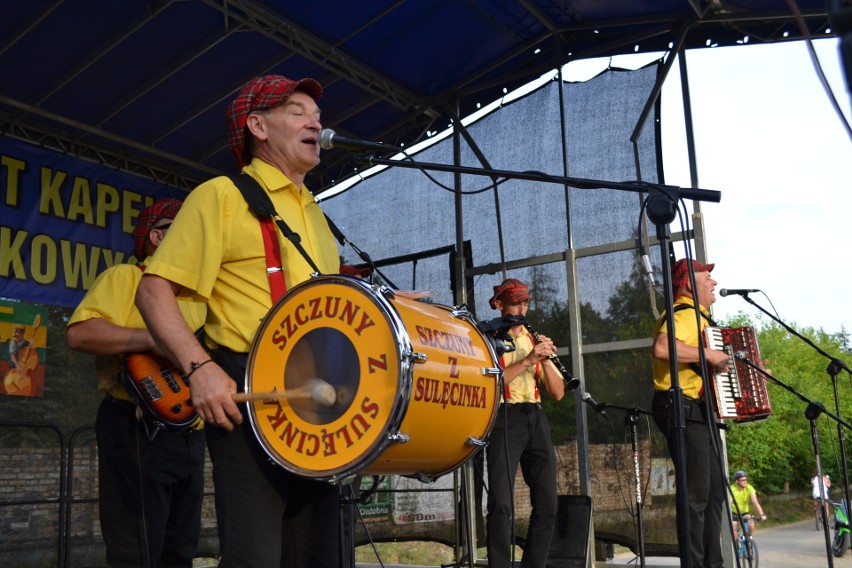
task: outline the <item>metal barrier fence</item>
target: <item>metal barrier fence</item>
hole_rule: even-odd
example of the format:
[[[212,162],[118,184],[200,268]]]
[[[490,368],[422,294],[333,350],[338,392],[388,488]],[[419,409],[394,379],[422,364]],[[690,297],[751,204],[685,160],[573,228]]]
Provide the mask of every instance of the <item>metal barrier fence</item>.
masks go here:
[[[50,423],[24,422],[0,422],[0,429],[12,429],[30,432],[40,430],[46,430],[55,434],[58,445],[41,452],[30,448],[5,449],[0,460],[0,532],[3,536],[0,546],[0,564],[7,566],[13,565],[7,556],[11,554],[19,556],[23,553],[24,538],[15,538],[23,533],[18,528],[31,528],[31,522],[45,530],[35,540],[44,540],[50,536],[56,539],[55,566],[67,568],[66,545],[67,472],[66,465],[66,446],[64,437],[58,427]],[[51,535],[48,513],[55,506],[55,534]],[[51,464],[50,453],[57,450],[59,455],[54,467],[44,467]],[[53,480],[57,481],[55,494],[43,491],[52,485]],[[27,453],[39,453],[39,459],[28,459]],[[15,510],[24,507],[35,507],[16,515]],[[33,466],[30,472],[20,466],[27,463]],[[28,475],[37,471],[40,475]]]

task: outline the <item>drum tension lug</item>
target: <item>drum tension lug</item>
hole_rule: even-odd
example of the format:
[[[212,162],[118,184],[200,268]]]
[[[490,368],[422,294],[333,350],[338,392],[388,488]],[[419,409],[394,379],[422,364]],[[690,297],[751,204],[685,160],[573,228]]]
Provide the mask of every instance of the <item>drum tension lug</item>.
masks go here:
[[[417,352],[410,351],[407,356],[417,363],[423,363],[427,361],[429,357],[425,353]]]
[[[468,310],[466,306],[462,305],[463,306],[457,306],[453,308],[450,312],[451,317],[455,318],[459,318],[470,319],[471,315],[470,311]]]
[[[328,481],[332,484],[341,485],[339,486],[349,485],[356,479],[357,475],[355,474],[349,474],[351,475],[346,475],[340,478],[334,477]]]
[[[373,284],[372,287],[375,293],[384,296],[386,299],[391,300],[395,299],[396,295],[394,293],[392,289],[384,285]]]
[[[397,432],[395,433],[389,433],[387,437],[388,441],[402,444],[407,443],[410,439],[410,435],[406,433]]]
[[[483,439],[479,438],[472,437],[468,436],[466,444],[469,445],[480,447],[484,447],[487,445],[487,441]]]
[[[434,483],[438,479],[434,476],[429,474],[419,473],[413,477],[422,483]]]
[[[501,374],[502,373],[502,369],[500,368],[492,367],[490,368],[482,368],[482,371],[481,371],[483,375],[492,375],[496,376]]]

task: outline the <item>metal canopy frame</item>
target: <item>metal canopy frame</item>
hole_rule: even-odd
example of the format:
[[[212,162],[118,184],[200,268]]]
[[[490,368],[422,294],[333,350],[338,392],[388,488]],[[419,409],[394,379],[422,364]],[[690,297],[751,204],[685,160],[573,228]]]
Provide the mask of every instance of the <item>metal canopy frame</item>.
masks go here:
[[[685,48],[738,44],[747,35],[753,43],[801,39],[785,0],[638,0],[628,4],[604,0],[593,4],[571,0],[529,0],[414,3],[390,0],[353,8],[348,2],[294,3],[277,0],[130,0],[117,4],[104,0],[83,4],[60,0],[7,3],[0,10],[0,73],[7,77],[0,89],[0,133],[126,170],[188,191],[204,179],[233,170],[222,109],[247,79],[267,72],[316,77],[327,89],[321,102],[324,122],[344,135],[409,147],[489,101],[571,60],[628,53],[670,50],[679,29],[690,28]],[[309,179],[310,186],[319,191],[354,174],[360,168],[353,154],[331,149]],[[825,35],[830,28],[823,0],[798,0],[811,35]],[[404,47],[411,38],[430,38],[407,56],[391,53],[397,40]],[[442,33],[436,24],[470,31],[470,37]],[[60,67],[50,62],[67,50],[69,60]],[[44,75],[33,79],[20,73],[22,69]],[[149,60],[163,63],[152,69]]]

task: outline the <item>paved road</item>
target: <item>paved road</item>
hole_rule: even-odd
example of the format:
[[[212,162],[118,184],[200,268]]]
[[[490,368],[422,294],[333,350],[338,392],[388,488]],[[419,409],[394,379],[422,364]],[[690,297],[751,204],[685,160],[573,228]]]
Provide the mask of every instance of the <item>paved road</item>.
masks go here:
[[[770,528],[763,528],[758,525],[755,538],[759,548],[759,563],[761,568],[824,568],[829,566],[823,532],[816,531],[812,519]],[[638,559],[630,553],[616,555],[615,559],[605,564],[596,562],[597,566],[614,565],[625,565],[640,566]],[[645,559],[646,568],[653,568],[657,566],[679,566],[679,558],[659,558],[655,557]],[[840,568],[852,568],[852,552],[847,552],[845,556],[840,558],[833,558],[833,566]]]

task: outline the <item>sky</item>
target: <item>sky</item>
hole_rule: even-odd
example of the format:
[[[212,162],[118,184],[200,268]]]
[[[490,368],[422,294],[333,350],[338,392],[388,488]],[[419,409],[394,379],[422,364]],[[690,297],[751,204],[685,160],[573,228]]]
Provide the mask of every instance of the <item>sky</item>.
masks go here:
[[[812,327],[831,332],[852,331],[852,233],[849,226],[852,209],[852,141],[820,82],[803,41],[782,44],[742,46],[701,50],[687,53],[695,130],[699,188],[722,191],[720,203],[701,203],[706,228],[708,261],[718,263],[712,273],[720,288],[762,290],[748,297],[793,328]],[[852,102],[840,65],[836,40],[815,41],[816,53],[837,100],[848,121]],[[664,164],[667,183],[690,187],[682,127],[679,134],[664,130]],[[739,296],[719,297],[713,308],[715,317],[726,317],[741,311],[753,316],[762,313]],[[663,116],[663,123],[670,130],[674,125]]]
[[[762,290],[748,297],[797,331],[809,326],[833,333],[844,329],[852,333],[852,237],[849,226],[852,213],[852,141],[820,82],[804,41],[692,50],[686,53],[697,159],[698,188],[721,191],[720,203],[700,203],[706,229],[708,261],[716,264],[712,274],[718,285],[714,316],[721,320],[741,312],[769,323],[772,319],[738,295],[718,296],[721,288]],[[675,63],[662,91],[663,164],[666,183],[691,188],[678,69]],[[815,40],[815,52],[842,111],[849,121],[852,99],[841,71],[836,39]],[[563,70],[567,80],[587,79],[609,66],[635,68],[659,56],[637,55],[568,64]],[[683,257],[683,247],[676,242],[676,255]],[[676,220],[671,231],[680,230]]]

